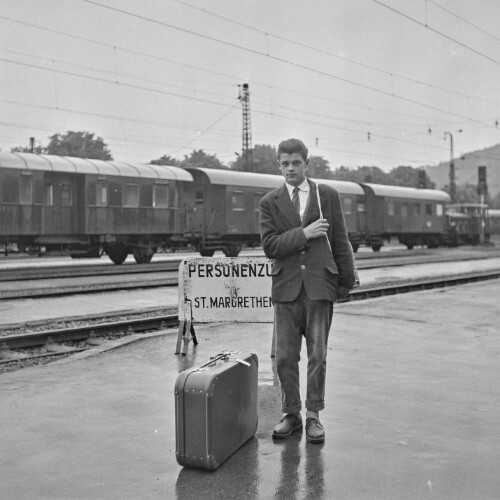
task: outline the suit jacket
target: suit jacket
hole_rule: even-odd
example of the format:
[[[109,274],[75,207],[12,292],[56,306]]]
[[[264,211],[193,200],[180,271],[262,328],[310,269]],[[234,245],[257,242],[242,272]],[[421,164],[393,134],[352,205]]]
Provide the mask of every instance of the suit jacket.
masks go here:
[[[270,192],[263,197],[260,204],[260,221],[262,244],[265,255],[274,261],[272,269],[272,299],[276,302],[288,302],[296,299],[303,285],[310,300],[336,300],[339,285],[352,289],[355,280],[352,250],[348,238],[339,193],[327,184],[318,186],[323,217],[329,221],[328,237],[331,247],[331,251],[325,236],[307,241],[303,228],[319,218],[320,214],[316,194],[317,185],[309,179],[310,189],[308,202],[302,221],[295,210],[285,185]]]

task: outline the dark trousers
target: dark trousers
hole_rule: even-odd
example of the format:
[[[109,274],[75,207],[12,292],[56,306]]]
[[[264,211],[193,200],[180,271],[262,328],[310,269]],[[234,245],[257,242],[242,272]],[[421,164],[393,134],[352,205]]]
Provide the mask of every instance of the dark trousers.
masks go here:
[[[333,302],[326,300],[310,300],[303,287],[298,298],[291,302],[275,302],[276,364],[281,387],[283,413],[296,413],[302,411],[299,382],[299,363],[303,335],[306,342],[308,362],[307,367],[307,389],[305,405],[307,410],[318,411],[324,409],[324,402],[326,371],[327,343],[333,315]]]

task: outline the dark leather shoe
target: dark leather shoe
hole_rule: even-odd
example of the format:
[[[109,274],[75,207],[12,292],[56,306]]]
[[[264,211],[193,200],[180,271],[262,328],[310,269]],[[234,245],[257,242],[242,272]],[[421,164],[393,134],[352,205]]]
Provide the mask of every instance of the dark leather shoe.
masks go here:
[[[306,419],[306,437],[308,442],[313,443],[320,443],[324,442],[325,438],[325,432],[324,428],[320,422],[316,418],[310,417]]]
[[[290,437],[292,433],[301,430],[303,426],[302,418],[299,412],[298,414],[288,414],[283,417],[278,425],[274,428],[272,436],[277,439],[284,439]]]

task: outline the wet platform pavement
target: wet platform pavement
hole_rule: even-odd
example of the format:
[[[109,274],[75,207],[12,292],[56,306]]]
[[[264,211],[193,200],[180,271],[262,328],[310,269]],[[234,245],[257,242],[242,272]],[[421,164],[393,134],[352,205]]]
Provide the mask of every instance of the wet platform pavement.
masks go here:
[[[347,499],[498,499],[500,490],[500,344],[499,309],[500,279],[491,281],[336,305],[328,358],[326,409],[320,414],[327,433],[324,445],[308,444],[302,432],[282,442],[272,442],[271,431],[280,417],[279,391],[270,355],[272,324],[214,324],[197,326],[199,346],[190,345],[187,357],[174,355],[177,333],[137,335],[134,342],[112,344],[42,367],[35,367],[0,375],[0,471],[0,498],[11,499]],[[180,467],[175,460],[174,385],[178,372],[224,349],[258,353],[259,361],[259,427],[256,435],[214,473]],[[301,370],[304,375],[305,359],[301,360]]]

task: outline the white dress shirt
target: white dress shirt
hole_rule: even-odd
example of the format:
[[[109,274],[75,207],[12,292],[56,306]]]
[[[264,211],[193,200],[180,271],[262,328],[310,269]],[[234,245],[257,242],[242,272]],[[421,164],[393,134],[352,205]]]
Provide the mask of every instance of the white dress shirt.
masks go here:
[[[300,211],[300,218],[302,219],[306,208],[309,196],[310,190],[310,186],[306,178],[302,184],[298,186],[299,190],[298,192],[299,198],[300,208],[299,213]],[[291,199],[292,200],[293,195],[293,191],[295,186],[285,183]]]

